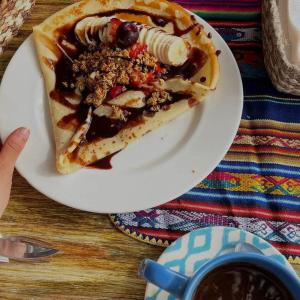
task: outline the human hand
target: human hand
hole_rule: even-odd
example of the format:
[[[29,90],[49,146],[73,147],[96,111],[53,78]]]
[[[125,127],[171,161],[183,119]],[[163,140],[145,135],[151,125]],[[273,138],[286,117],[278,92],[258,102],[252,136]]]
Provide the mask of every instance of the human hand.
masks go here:
[[[9,200],[11,188],[12,181],[12,177],[16,160],[24,147],[28,139],[30,133],[28,129],[22,127],[17,129],[9,135],[4,143],[2,148],[0,152],[0,217],[1,217],[6,207]]]

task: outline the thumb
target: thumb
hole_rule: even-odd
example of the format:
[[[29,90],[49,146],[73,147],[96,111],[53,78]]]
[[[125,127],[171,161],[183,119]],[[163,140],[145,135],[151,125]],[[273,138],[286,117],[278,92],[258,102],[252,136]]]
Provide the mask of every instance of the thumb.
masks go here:
[[[2,170],[0,171],[8,172],[12,172],[14,168],[15,163],[18,157],[25,145],[28,139],[29,135],[30,134],[29,129],[22,127],[17,129],[9,135],[4,143],[1,151],[0,152],[0,165]]]

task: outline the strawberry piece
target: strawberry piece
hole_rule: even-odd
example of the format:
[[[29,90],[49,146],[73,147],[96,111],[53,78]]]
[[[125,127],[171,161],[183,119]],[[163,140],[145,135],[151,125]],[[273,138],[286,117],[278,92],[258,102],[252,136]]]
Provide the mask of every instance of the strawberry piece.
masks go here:
[[[113,28],[115,28],[119,27],[120,24],[121,26],[122,21],[116,18],[112,18],[110,21],[111,23]]]
[[[113,38],[114,36],[114,40],[116,37],[116,33],[119,26],[121,25],[122,21],[120,21],[120,20],[116,18],[112,18],[110,21],[111,26],[109,32],[109,33]]]
[[[155,80],[156,76],[156,73],[154,72],[148,72],[145,76],[138,71],[136,71],[131,75],[130,82],[133,86],[134,86],[138,87],[145,83],[150,83]]]
[[[137,71],[135,71],[131,74],[130,79],[131,86],[132,85],[138,87],[143,83],[145,82],[142,79],[141,72]]]
[[[148,45],[144,44],[137,43],[133,45],[129,51],[129,56],[132,58],[136,58],[139,54],[144,52],[145,50],[146,52],[147,46]]]
[[[147,75],[147,81],[146,79],[147,83],[153,82],[151,81],[154,81],[155,77],[155,74],[151,72],[150,71]]]
[[[139,79],[132,79],[131,81],[131,85],[135,86],[136,87],[142,86],[141,85],[143,82]]]
[[[162,73],[162,69],[159,63],[157,63],[155,67],[155,73],[158,74]]]
[[[122,93],[123,89],[123,86],[115,86],[110,90],[109,94],[111,98],[113,98],[117,96]]]

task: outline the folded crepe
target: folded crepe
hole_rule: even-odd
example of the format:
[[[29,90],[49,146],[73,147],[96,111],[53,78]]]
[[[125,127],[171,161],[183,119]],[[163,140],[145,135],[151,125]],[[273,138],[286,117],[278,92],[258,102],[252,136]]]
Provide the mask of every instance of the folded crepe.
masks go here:
[[[204,32],[203,27],[196,19],[177,4],[166,1],[138,0],[115,1],[111,0],[89,0],[75,3],[56,13],[34,28],[34,38],[48,96],[56,148],[56,167],[60,173],[67,174],[89,165],[124,148],[130,143],[177,117],[200,103],[208,92],[215,89],[219,74],[218,54],[212,42],[211,35]]]

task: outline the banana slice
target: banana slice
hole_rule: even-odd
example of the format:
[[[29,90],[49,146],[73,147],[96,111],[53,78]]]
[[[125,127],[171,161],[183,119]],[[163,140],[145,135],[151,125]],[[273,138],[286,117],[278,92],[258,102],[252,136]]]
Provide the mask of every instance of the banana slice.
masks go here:
[[[132,91],[127,91],[117,96],[108,102],[109,104],[119,106],[131,108],[140,108],[144,106],[145,106],[145,101],[144,103],[145,95],[142,91],[136,91],[130,90]]]
[[[111,119],[118,120],[126,121],[126,115],[127,115],[126,111],[115,105],[110,106],[106,105],[100,105],[93,113],[98,116],[100,117],[104,117],[103,116]]]
[[[108,33],[109,31],[108,25],[110,20],[113,18],[111,17],[87,17],[77,23],[74,30],[77,37],[80,42],[85,45],[96,45],[98,40],[105,43],[110,41],[110,37]]]
[[[139,24],[139,36],[138,43],[145,44],[148,46],[148,51],[152,54],[161,62],[165,64],[176,66],[182,65],[188,59],[188,49],[184,39],[167,33],[160,28]],[[85,45],[95,45],[99,40],[104,43],[112,42],[112,37],[110,34],[111,21],[113,17],[88,17],[78,22],[75,28],[75,32],[78,39]]]
[[[120,117],[120,113],[122,113],[122,109],[121,111],[116,111],[115,107],[136,108],[140,108],[144,106],[145,106],[145,94],[141,91],[127,91],[108,101],[108,105],[101,105],[95,109],[93,113],[98,116],[101,117],[105,117],[115,119],[119,119]]]
[[[186,80],[179,77],[174,77],[176,78],[169,79],[165,81],[159,81],[154,83],[154,84],[157,88],[174,92],[190,92],[194,97],[196,100],[201,101],[202,100],[204,95],[208,92],[208,88],[196,82],[191,82],[190,80]]]
[[[108,117],[108,118],[112,116],[113,110],[112,112],[112,107],[110,106],[105,105],[101,105],[96,109],[95,109],[93,113],[98,116],[101,117],[106,116],[104,117]]]
[[[183,39],[177,37],[171,36],[170,35],[169,39],[165,39],[161,41],[161,55],[163,55],[163,60],[167,62],[166,63],[174,66],[178,66],[181,65],[187,60],[188,56],[188,50],[186,45]]]
[[[148,47],[148,51],[156,57],[160,62],[171,65],[176,66],[182,65],[186,61],[188,57],[188,49],[186,44],[184,40],[180,37],[168,34],[159,28],[146,26],[147,25],[140,25],[140,32],[138,41],[143,44],[146,44]]]
[[[78,146],[82,140],[85,136],[90,127],[90,126],[92,119],[92,108],[90,108],[86,119],[83,124],[79,127],[71,139],[70,143],[66,151],[69,153],[72,153]]]

